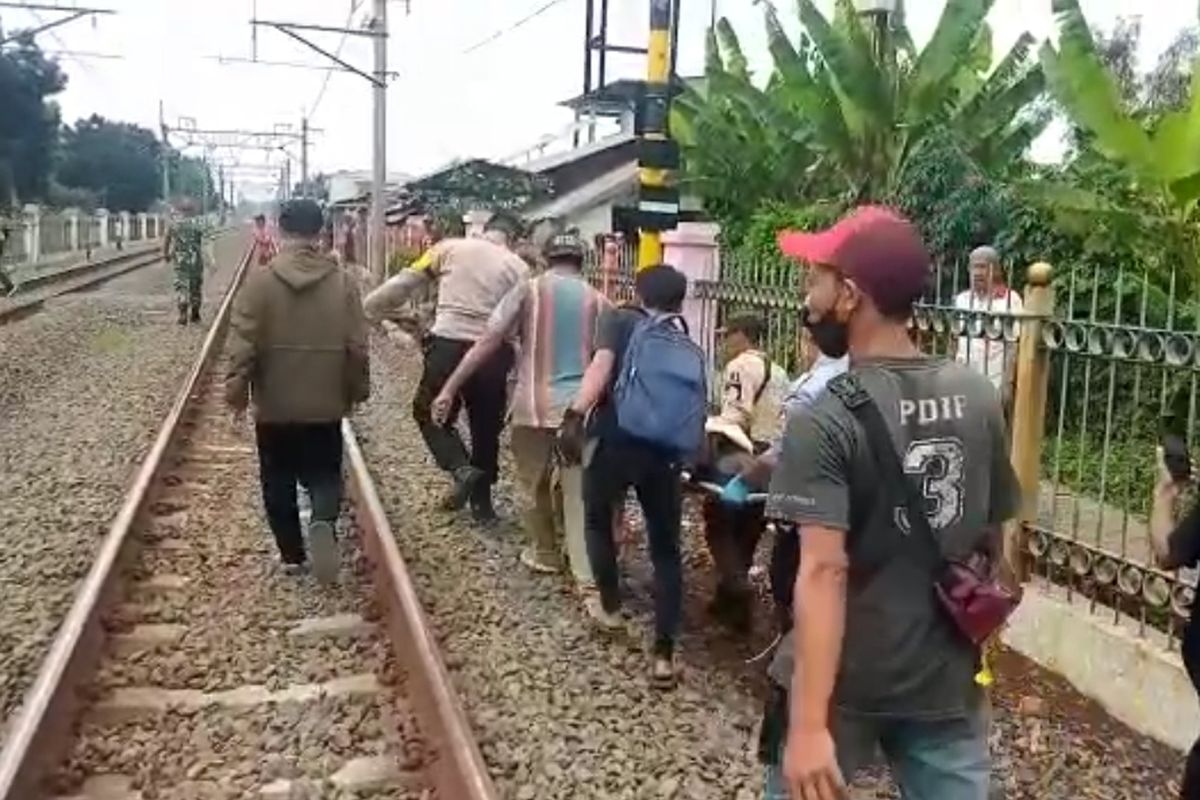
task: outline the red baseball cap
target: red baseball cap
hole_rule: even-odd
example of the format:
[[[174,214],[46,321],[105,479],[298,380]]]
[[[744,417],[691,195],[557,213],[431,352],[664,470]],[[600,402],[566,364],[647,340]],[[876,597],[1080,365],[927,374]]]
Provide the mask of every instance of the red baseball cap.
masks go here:
[[[895,210],[879,206],[862,206],[852,211],[831,227],[821,232],[783,231],[778,235],[778,244],[782,253],[790,258],[834,268],[843,276],[852,280],[884,311],[900,311],[920,298],[926,289],[931,259],[915,226]]]

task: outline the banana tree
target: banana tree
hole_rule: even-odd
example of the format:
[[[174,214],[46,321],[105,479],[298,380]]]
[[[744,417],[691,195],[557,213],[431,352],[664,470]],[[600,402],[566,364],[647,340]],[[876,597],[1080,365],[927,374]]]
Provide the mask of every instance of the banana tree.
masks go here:
[[[1165,113],[1148,129],[1123,103],[1116,81],[1103,63],[1078,0],[1052,0],[1059,30],[1058,48],[1046,42],[1039,56],[1050,90],[1077,126],[1087,133],[1086,151],[1079,156],[1080,162],[1099,158],[1128,178],[1122,192],[1098,194],[1079,187],[1046,182],[1024,187],[1028,191],[1063,213],[1117,224],[1131,233],[1170,243],[1185,267],[1188,279],[1200,278],[1200,249],[1196,231],[1200,198],[1200,58],[1193,65],[1190,97],[1181,110]]]
[[[992,33],[984,20],[994,0],[948,0],[930,42],[917,53],[905,24],[902,2],[897,12],[872,24],[854,11],[851,0],[838,0],[833,20],[827,19],[810,0],[798,0],[798,14],[806,34],[794,45],[769,4],[764,11],[768,42],[775,69],[762,90],[754,86],[731,28],[723,21],[711,40],[704,87],[687,90],[678,102],[672,128],[684,149],[686,175],[706,198],[721,189],[727,177],[711,169],[715,163],[737,164],[743,172],[763,169],[774,174],[790,158],[807,165],[807,180],[784,187],[823,200],[837,195],[851,201],[888,199],[915,148],[931,132],[948,128],[958,135],[966,151],[989,167],[1005,168],[1045,126],[1047,119],[1028,110],[1044,89],[1041,68],[1031,60],[1032,37],[1024,34],[992,70]],[[769,193],[764,199],[791,199]]]

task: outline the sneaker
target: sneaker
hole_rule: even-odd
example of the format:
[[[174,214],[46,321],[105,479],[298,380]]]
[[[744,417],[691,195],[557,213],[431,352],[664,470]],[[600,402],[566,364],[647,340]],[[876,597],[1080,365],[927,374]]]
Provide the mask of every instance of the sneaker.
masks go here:
[[[327,521],[315,521],[310,525],[308,533],[308,543],[311,555],[314,575],[321,584],[328,586],[336,583],[339,569],[339,554],[332,524]]]
[[[305,562],[282,562],[282,570],[285,575],[289,577],[302,577],[307,571],[307,566]]]
[[[531,547],[525,547],[521,552],[519,557],[522,564],[535,573],[546,574],[556,574],[559,570],[557,566],[541,559]]]
[[[650,680],[653,687],[657,689],[666,691],[675,688],[678,677],[673,656],[664,654],[656,654],[652,662]]]
[[[585,597],[583,603],[585,611],[593,622],[604,631],[618,631],[624,628],[624,621],[619,614],[607,611],[604,607],[598,592],[591,592]]]

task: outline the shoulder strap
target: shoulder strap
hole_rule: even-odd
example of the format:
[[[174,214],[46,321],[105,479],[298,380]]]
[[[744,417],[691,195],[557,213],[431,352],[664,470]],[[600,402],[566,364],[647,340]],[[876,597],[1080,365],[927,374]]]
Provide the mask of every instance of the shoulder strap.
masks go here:
[[[929,523],[923,498],[903,468],[885,420],[876,403],[852,372],[846,372],[831,380],[827,387],[855,417],[862,426],[886,497],[891,495],[889,488],[900,491],[910,530],[922,543],[926,554],[940,562],[942,558],[940,545]]]
[[[759,356],[762,361],[764,369],[762,382],[756,391],[753,400],[753,404],[757,405],[765,391],[772,377],[772,363],[768,356],[764,353],[760,353]]]
[[[657,324],[665,326],[669,326],[673,325],[680,329],[684,334],[690,336],[690,332],[688,324],[685,318],[680,313],[664,313],[656,314],[652,312],[647,312],[649,317]]]

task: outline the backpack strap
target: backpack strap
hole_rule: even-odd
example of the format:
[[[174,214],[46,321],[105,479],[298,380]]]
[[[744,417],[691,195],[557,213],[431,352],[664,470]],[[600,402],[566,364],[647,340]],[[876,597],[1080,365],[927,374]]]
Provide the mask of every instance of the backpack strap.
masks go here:
[[[765,353],[760,353],[759,355],[764,367],[763,380],[755,393],[753,400],[753,405],[757,405],[764,393],[772,376],[772,363]]]
[[[690,336],[690,332],[688,324],[685,318],[679,313],[673,313],[657,312],[643,308],[641,310],[650,325],[659,326],[669,326],[674,325],[678,328],[686,335]]]
[[[894,499],[893,492],[899,491],[910,530],[921,542],[923,553],[936,564],[944,560],[940,545],[928,521],[923,496],[903,468],[902,463],[894,445],[886,422],[878,406],[853,373],[847,371],[831,380],[826,386],[851,413],[863,427],[869,449],[884,490],[882,494],[885,499]]]

